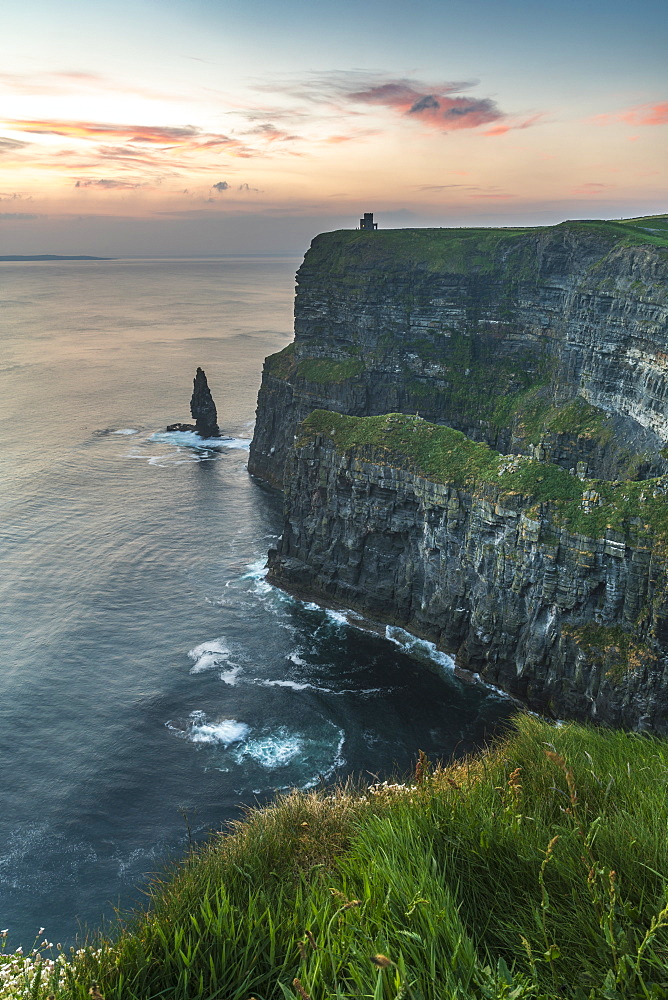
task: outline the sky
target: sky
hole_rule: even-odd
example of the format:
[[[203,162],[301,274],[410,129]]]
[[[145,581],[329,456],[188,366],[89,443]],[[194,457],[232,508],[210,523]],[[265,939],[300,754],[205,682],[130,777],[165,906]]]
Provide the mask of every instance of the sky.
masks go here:
[[[16,0],[3,11],[0,57],[0,255],[47,253],[146,256],[252,253],[302,253],[316,232],[355,227],[363,211],[373,211],[380,227],[545,225],[568,219],[633,217],[668,212],[668,7],[664,0],[563,0],[559,4],[530,0],[281,0],[118,0],[111,4],[79,0]]]

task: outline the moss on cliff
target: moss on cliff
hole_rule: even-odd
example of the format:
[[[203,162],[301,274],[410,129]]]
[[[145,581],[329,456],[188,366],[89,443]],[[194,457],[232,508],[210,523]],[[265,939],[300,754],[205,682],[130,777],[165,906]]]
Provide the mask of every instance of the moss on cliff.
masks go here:
[[[668,543],[668,477],[634,482],[611,482],[600,480],[581,480],[557,465],[519,456],[504,456],[482,443],[472,441],[462,433],[445,426],[397,413],[371,417],[354,417],[317,409],[301,424],[297,445],[303,445],[316,434],[326,435],[340,452],[373,449],[373,461],[382,453],[386,464],[405,469],[432,481],[475,490],[493,486],[502,495],[520,495],[527,498],[527,506],[549,503],[554,523],[572,533],[594,538],[617,535],[632,540],[655,538]]]
[[[626,672],[655,666],[658,661],[657,652],[646,644],[641,638],[632,634],[619,625],[607,626],[592,622],[576,628],[568,627],[564,628],[564,634],[569,636],[584,654],[588,661],[602,667],[608,676],[616,680],[621,680]]]
[[[281,351],[267,357],[265,361],[265,371],[272,376],[283,379],[288,379],[295,369],[295,342],[289,344]]]
[[[491,420],[497,427],[511,425],[515,434],[532,444],[538,444],[546,434],[566,434],[595,440],[603,447],[612,439],[614,426],[609,414],[578,396],[563,404],[557,405],[547,398],[541,385],[534,385],[528,390],[510,397],[502,398],[495,406]]]
[[[357,358],[340,359],[320,358],[306,359],[299,362],[296,369],[296,375],[309,381],[322,384],[343,382],[360,375],[364,370],[364,364]]]
[[[537,276],[536,237],[559,240],[574,237],[594,239],[605,245],[639,246],[649,244],[668,248],[668,232],[664,216],[641,219],[613,221],[596,220],[568,221],[553,227],[437,229],[411,229],[368,231],[343,230],[322,234],[313,240],[308,260],[308,267],[324,268],[339,281],[349,274],[357,283],[360,271],[381,269],[394,272],[408,267],[455,274],[484,273],[498,270],[516,283]]]

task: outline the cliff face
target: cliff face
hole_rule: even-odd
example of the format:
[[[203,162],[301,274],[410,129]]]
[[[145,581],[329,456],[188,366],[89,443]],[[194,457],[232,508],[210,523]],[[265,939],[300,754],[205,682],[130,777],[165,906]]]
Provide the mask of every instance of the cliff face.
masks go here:
[[[285,489],[286,529],[270,561],[271,579],[293,591],[357,609],[430,638],[467,667],[543,712],[668,733],[668,234],[616,223],[568,223],[545,230],[433,230],[332,233],[316,238],[298,274],[294,344],[266,361],[248,470]]]
[[[338,451],[329,434],[316,433],[292,451],[285,480],[286,520],[278,550],[270,552],[270,579],[294,592],[362,611],[377,620],[395,623],[431,640],[455,656],[457,662],[546,714],[668,732],[668,658],[666,652],[668,605],[666,548],[648,533],[642,501],[637,505],[642,517],[626,518],[594,538],[565,527],[563,503],[542,502],[489,480],[470,487],[433,481],[392,463],[385,448],[375,446]],[[602,527],[596,512],[600,499],[588,483],[580,484],[580,500],[572,499],[585,522],[590,515],[592,536]],[[668,479],[652,483],[652,499],[663,505]]]
[[[668,255],[664,247],[641,243],[652,238],[616,224],[570,223],[544,230],[434,230],[331,233],[316,238],[297,276],[294,346],[266,361],[256,423],[249,470],[279,485],[298,423],[317,406],[356,416],[395,412],[414,413],[454,427],[505,452],[536,454],[569,468],[585,461],[592,474],[608,478],[656,475],[668,471],[668,464],[661,451],[668,438]]]

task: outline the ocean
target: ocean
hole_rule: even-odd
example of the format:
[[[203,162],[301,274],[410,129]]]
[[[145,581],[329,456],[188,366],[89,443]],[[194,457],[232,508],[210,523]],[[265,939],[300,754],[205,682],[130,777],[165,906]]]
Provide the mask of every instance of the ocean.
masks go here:
[[[114,911],[141,903],[147,881],[198,841],[281,789],[315,787],[355,773],[370,781],[409,771],[420,748],[435,758],[470,752],[507,720],[512,706],[492,691],[457,679],[450,658],[395,628],[377,636],[346,616],[292,599],[265,581],[265,553],[281,529],[281,496],[247,475],[246,464],[263,358],[291,341],[295,258],[244,258],[1,263],[0,268],[0,419],[1,447],[0,652],[0,928],[9,928],[8,947],[29,946],[40,928],[63,947],[114,917]],[[206,448],[188,435],[163,433],[167,424],[187,420],[195,367],[206,370],[224,440]]]

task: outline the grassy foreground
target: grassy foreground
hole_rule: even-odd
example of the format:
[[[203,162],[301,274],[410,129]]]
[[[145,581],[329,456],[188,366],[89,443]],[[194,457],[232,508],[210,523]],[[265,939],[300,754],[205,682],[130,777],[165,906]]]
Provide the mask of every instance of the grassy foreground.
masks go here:
[[[503,742],[480,756],[433,770],[422,757],[409,783],[317,793],[292,792],[267,808],[253,810],[231,833],[196,851],[152,889],[149,911],[131,918],[116,935],[53,962],[5,956],[0,997],[115,998],[219,998],[223,1000],[358,1000],[437,1000],[547,998],[659,998],[668,996],[668,743],[657,739],[572,725],[559,727],[522,715]]]

